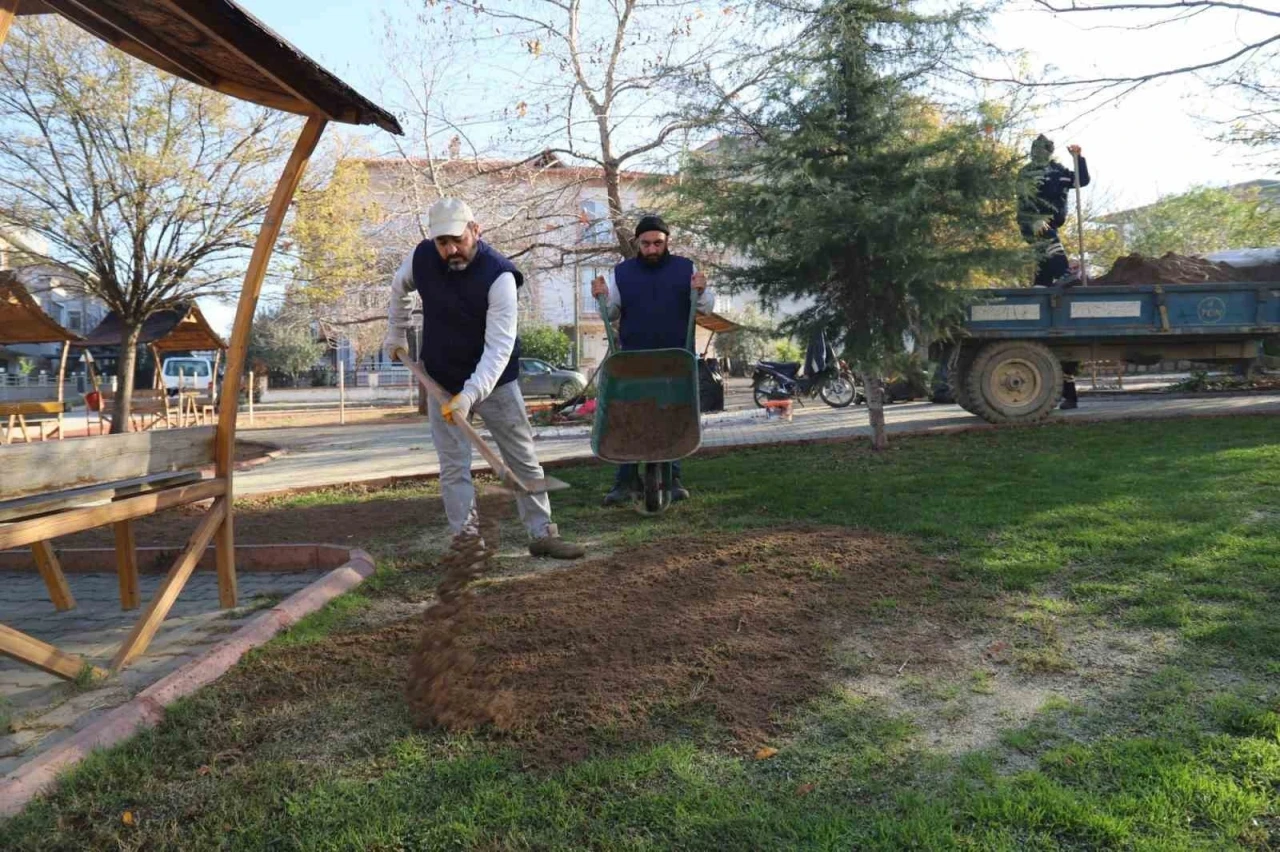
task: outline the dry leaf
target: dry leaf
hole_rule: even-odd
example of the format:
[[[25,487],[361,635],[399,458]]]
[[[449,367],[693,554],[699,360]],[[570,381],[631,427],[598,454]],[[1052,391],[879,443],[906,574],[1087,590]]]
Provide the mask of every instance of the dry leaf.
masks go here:
[[[132,811],[127,810],[122,813],[121,820],[124,825],[131,826],[135,824],[135,819]]]
[[[806,796],[815,790],[815,784],[811,783],[804,783],[797,787],[795,792],[797,796]]]
[[[206,765],[202,765],[197,769],[197,774],[201,776],[207,776],[212,771],[210,766]]]
[[[756,760],[763,760],[771,758],[778,753],[778,749],[768,746],[764,746],[757,751],[754,756]]]

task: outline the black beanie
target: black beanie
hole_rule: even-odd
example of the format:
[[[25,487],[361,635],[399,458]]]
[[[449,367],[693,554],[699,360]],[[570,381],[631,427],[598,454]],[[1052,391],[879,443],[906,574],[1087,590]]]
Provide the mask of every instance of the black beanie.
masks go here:
[[[668,227],[661,217],[657,215],[646,215],[639,220],[635,229],[635,237],[638,238],[641,234],[652,231],[658,231],[669,236],[670,232]]]

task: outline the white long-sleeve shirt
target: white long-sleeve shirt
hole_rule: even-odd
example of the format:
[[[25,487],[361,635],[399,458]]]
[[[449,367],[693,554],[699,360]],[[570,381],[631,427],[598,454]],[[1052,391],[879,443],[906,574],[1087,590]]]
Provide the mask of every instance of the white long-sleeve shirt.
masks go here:
[[[512,355],[517,335],[518,302],[515,276],[509,272],[504,272],[497,277],[489,287],[486,317],[484,350],[475,369],[464,385],[461,394],[467,397],[472,407],[485,399],[495,388]],[[417,290],[413,275],[413,253],[411,252],[393,275],[390,286],[387,339],[388,345],[403,345],[411,325],[412,297]],[[423,305],[424,312],[430,307]]]
[[[608,292],[607,303],[609,320],[616,320],[621,314],[621,298],[617,286],[615,276],[609,274],[607,278]],[[704,314],[709,314],[713,312],[715,303],[715,294],[709,285],[702,290],[697,299],[697,313]]]

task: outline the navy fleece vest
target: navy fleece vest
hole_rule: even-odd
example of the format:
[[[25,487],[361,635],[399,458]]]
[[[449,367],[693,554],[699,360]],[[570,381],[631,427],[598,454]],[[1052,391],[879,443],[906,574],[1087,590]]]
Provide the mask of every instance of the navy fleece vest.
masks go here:
[[[424,240],[418,246],[413,255],[413,278],[423,303],[423,341],[421,360],[428,374],[453,395],[459,393],[478,365],[484,349],[489,287],[503,272],[514,274],[517,288],[523,285],[523,276],[511,261],[480,240],[475,257],[464,271],[450,270],[430,240]],[[517,378],[520,343],[518,336],[512,354],[496,385],[500,386]]]
[[[619,333],[622,350],[669,348],[686,348],[689,316],[692,298],[691,281],[695,266],[688,258],[672,255],[657,267],[650,267],[638,258],[628,259],[615,267],[615,279],[621,303]]]

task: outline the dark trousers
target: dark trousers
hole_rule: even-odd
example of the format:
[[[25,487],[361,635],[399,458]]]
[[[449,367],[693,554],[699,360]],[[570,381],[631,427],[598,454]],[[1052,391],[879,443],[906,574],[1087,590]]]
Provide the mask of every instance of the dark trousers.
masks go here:
[[[1073,403],[1077,402],[1077,392],[1075,379],[1079,366],[1079,362],[1062,362],[1062,366],[1064,375],[1063,384],[1063,397],[1064,401]]]
[[[1049,226],[1039,234],[1033,233],[1030,227],[1023,225],[1022,236],[1036,248],[1037,268],[1033,286],[1050,286],[1070,272],[1070,265],[1057,228]]]
[[[624,487],[634,490],[640,490],[640,486],[638,464],[622,464],[616,470],[614,488]],[[678,481],[681,477],[681,461],[674,461],[672,465],[672,478]]]

